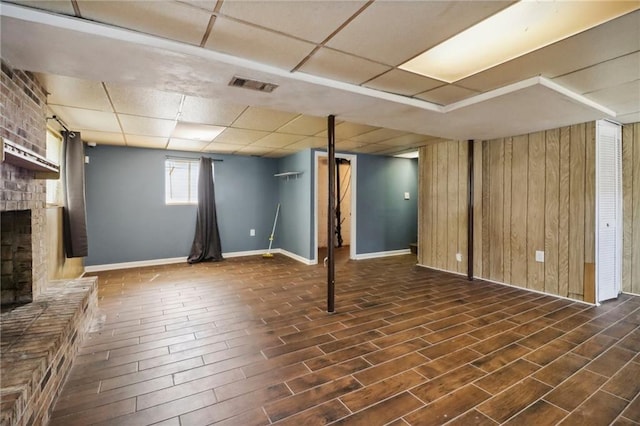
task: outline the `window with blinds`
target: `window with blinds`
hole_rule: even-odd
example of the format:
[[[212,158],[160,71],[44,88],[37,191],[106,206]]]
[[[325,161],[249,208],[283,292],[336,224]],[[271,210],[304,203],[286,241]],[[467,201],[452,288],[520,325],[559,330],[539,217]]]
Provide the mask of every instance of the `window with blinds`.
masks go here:
[[[168,159],[165,160],[165,203],[169,205],[172,204],[197,204],[197,187],[199,168],[199,160],[181,159]]]
[[[46,131],[46,158],[61,166],[62,142],[61,137],[49,130]],[[46,204],[52,206],[59,206],[63,205],[63,201],[62,196],[63,196],[62,179],[50,179],[46,180]]]

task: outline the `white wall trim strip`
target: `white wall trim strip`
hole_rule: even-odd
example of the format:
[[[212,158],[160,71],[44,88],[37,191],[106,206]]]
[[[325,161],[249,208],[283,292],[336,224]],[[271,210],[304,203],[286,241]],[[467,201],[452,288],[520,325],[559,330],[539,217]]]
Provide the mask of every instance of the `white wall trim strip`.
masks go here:
[[[468,274],[455,271],[453,271],[437,268],[434,267],[421,264],[417,264],[417,266],[424,268],[438,271],[452,274],[462,276],[467,277],[467,275]]]
[[[532,289],[522,287],[506,283],[496,281],[484,278],[474,276],[474,280],[484,281],[496,284],[510,287],[546,296],[549,296],[573,302],[584,304],[590,306],[599,306],[599,304],[591,303],[571,298],[544,292]]]
[[[164,265],[182,263],[186,263],[187,259],[186,257],[177,257],[175,258],[170,258],[156,259],[108,264],[85,266],[85,273],[89,273],[122,269],[126,269],[143,267]],[[253,256],[261,255],[267,252],[266,248],[260,250],[244,251],[223,253],[223,258],[231,258]],[[271,253],[281,254],[307,265],[313,265],[317,263],[296,254],[277,248],[279,249],[272,249]]]
[[[355,260],[363,260],[379,258],[392,256],[405,255],[411,253],[410,249],[400,249],[402,250],[397,250],[378,252],[366,253],[360,254],[356,254]]]

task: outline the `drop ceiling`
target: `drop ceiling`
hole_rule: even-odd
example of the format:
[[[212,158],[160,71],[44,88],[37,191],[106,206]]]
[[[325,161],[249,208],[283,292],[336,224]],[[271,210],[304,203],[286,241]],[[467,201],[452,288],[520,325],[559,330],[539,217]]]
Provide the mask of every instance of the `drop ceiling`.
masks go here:
[[[326,145],[326,115],[337,115],[337,150],[388,155],[404,152],[442,138],[483,139],[510,136],[602,118],[628,123],[640,120],[640,1],[627,2],[630,12],[596,27],[450,84],[401,70],[397,67],[415,56],[509,6],[512,1],[250,1],[228,0],[176,1],[106,1],[62,0],[0,2],[1,55],[11,66],[35,72],[49,93],[49,113],[59,116],[72,128],[81,131],[84,140],[101,144],[276,157]],[[227,86],[234,75],[278,84],[271,94]]]

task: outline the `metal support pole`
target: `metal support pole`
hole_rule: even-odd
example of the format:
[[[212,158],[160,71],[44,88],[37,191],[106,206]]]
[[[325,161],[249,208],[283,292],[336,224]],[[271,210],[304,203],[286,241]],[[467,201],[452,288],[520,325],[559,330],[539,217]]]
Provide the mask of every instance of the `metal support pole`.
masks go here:
[[[474,140],[468,140],[468,216],[467,256],[468,262],[468,279],[473,281],[473,266],[474,224]]]
[[[343,240],[341,230],[341,224],[342,220],[341,215],[341,198],[340,175],[340,164],[342,163],[342,159],[336,159],[336,203],[335,207],[336,213],[336,227],[335,238],[337,242],[337,247],[340,248],[343,244]]]
[[[334,244],[335,230],[335,186],[336,176],[335,147],[335,115],[329,115],[328,118],[328,216],[328,242],[327,246],[328,250],[327,289],[327,312],[332,313],[335,311],[335,250]]]

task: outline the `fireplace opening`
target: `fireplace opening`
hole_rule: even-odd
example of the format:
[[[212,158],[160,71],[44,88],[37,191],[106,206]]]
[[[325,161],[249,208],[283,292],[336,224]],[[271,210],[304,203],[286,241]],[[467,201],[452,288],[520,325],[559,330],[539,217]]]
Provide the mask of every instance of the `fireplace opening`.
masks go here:
[[[0,289],[2,313],[32,301],[33,269],[32,231],[31,210],[18,210],[0,212],[0,231],[1,285]]]

